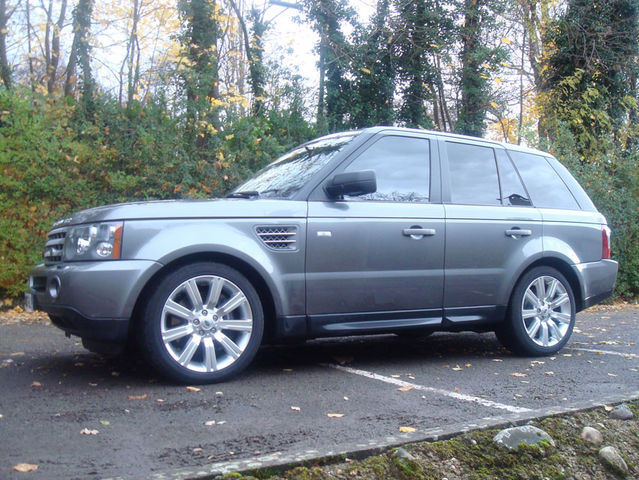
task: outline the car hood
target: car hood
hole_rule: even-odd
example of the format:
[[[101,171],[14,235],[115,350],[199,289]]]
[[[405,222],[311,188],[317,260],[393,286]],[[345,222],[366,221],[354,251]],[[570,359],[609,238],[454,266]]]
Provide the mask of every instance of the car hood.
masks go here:
[[[219,218],[262,218],[305,217],[307,213],[307,202],[284,200],[254,199],[214,199],[212,200],[170,200],[124,203],[98,207],[77,212],[56,222],[53,227],[61,227],[71,225],[104,221],[158,219]]]

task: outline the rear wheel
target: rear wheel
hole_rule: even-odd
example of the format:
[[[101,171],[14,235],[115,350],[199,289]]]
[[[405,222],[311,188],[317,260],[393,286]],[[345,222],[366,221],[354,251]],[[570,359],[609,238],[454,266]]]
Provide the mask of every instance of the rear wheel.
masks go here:
[[[170,274],[161,281],[146,306],[142,331],[142,344],[149,361],[162,374],[176,381],[187,383],[211,383],[223,381],[243,370],[255,356],[261,342],[264,326],[263,312],[259,297],[252,285],[241,273],[225,265],[205,262],[187,265]]]
[[[535,267],[525,274],[518,282],[513,292],[505,322],[496,332],[499,339],[506,347],[518,354],[536,356],[549,355],[555,353],[563,347],[568,341],[573,329],[575,320],[575,305],[574,296],[569,283],[561,273],[552,267]]]

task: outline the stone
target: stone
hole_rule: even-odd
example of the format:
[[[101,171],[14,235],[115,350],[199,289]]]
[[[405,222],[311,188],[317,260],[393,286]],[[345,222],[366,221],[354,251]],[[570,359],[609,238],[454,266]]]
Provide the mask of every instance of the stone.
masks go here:
[[[393,454],[393,455],[399,459],[401,459],[408,460],[413,462],[416,460],[415,457],[403,448],[399,447],[400,448],[397,448]]]
[[[608,446],[600,449],[599,454],[604,463],[617,473],[624,475],[628,473],[628,466],[619,453],[615,447]]]
[[[531,425],[525,425],[525,426],[509,428],[501,431],[492,439],[499,447],[514,451],[518,450],[519,444],[534,445],[538,445],[542,440],[546,440],[550,445],[554,447],[555,443],[548,433],[538,428]]]
[[[621,404],[610,412],[609,416],[614,419],[627,420],[633,419],[634,415],[633,413],[626,404]]]
[[[595,445],[600,445],[603,441],[603,437],[600,431],[592,427],[587,426],[582,429],[581,435],[581,439],[587,442],[591,443]]]

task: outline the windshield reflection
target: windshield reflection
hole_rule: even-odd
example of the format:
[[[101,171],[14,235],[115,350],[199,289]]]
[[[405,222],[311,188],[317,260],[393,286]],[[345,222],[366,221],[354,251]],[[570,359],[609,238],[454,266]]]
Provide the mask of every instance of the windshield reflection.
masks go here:
[[[276,160],[260,171],[252,178],[234,190],[232,196],[237,196],[243,192],[256,192],[259,197],[289,199],[318,171],[324,166],[354,138],[357,134],[349,134],[335,135],[321,138],[311,143],[298,147]]]

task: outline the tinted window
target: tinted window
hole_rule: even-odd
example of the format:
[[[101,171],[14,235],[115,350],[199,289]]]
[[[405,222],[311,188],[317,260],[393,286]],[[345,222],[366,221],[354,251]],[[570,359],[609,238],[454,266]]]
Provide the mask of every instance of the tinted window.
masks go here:
[[[519,206],[530,206],[531,202],[524,188],[520,178],[510,160],[504,150],[498,149],[495,151],[497,160],[502,196],[502,201],[504,205]]]
[[[429,141],[425,139],[395,136],[386,136],[376,142],[346,168],[345,172],[365,170],[371,170],[375,171],[377,183],[377,192],[348,199],[354,199],[404,202],[427,202],[429,198],[429,178],[430,174],[429,149]]]
[[[501,204],[498,179],[494,153],[492,148],[451,142],[446,142],[451,186],[451,199],[453,203],[464,204]]]
[[[256,192],[263,197],[290,198],[320,169],[330,161],[338,152],[342,151],[354,137],[353,133],[339,136],[334,135],[322,138],[296,148],[273,162],[260,171],[253,177],[235,189],[233,193],[250,192]]]
[[[519,152],[510,151],[508,152],[521,176],[531,197],[533,204],[537,207],[547,208],[568,209],[578,210],[579,206],[565,184],[544,157],[538,155]]]

